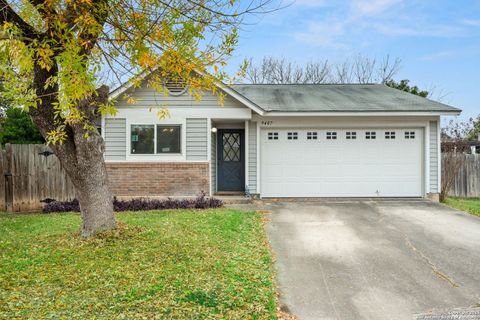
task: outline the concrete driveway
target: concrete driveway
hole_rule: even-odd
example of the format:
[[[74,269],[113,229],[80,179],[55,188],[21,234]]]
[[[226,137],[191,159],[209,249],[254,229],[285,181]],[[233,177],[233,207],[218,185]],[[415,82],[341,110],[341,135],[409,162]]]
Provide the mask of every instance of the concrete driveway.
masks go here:
[[[426,200],[389,200],[380,201],[358,200],[325,200],[316,202],[263,202],[264,209],[271,211],[271,221],[268,226],[268,232],[277,260],[276,264],[282,301],[290,312],[302,319],[415,319],[414,315],[456,308],[475,308],[480,306],[480,219]]]

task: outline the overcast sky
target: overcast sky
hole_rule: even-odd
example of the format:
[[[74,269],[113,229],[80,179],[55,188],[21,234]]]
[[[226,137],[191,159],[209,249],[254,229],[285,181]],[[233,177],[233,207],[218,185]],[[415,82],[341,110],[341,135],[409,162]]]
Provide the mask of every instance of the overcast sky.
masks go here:
[[[436,93],[449,93],[442,101],[463,109],[462,120],[480,114],[480,0],[296,0],[288,7],[267,15],[252,25],[244,27],[237,52],[230,65],[235,67],[243,58],[252,57],[259,60],[266,55],[284,57],[300,63],[311,60],[329,60],[334,63],[359,54],[380,59],[388,54],[402,59],[402,68],[397,76],[397,80],[406,79],[424,89],[435,87]]]

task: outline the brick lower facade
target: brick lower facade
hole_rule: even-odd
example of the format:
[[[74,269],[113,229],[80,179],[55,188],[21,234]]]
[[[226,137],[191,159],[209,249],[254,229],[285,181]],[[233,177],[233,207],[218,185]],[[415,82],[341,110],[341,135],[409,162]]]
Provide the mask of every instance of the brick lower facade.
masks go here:
[[[186,196],[196,196],[202,191],[209,194],[209,164],[206,162],[196,163],[189,163],[185,162],[181,163],[168,162],[158,163],[107,163],[107,170],[112,192],[114,196],[125,197],[147,197]]]

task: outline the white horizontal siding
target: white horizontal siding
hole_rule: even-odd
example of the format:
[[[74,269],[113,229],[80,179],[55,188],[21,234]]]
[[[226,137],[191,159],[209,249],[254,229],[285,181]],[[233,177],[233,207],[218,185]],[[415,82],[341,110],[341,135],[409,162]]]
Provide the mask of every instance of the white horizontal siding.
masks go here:
[[[129,104],[123,100],[122,95],[118,99],[118,107],[122,108],[123,107],[133,108],[138,107],[159,107],[161,106],[169,108],[182,108],[186,107],[205,108],[219,108],[220,106],[217,96],[209,92],[204,93],[200,101],[196,101],[194,97],[189,95],[187,92],[177,96],[165,96],[162,92],[158,92],[146,86],[144,86],[131,90],[128,94],[136,100],[136,104]],[[245,108],[242,104],[230,96],[226,96],[222,108]]]
[[[105,121],[105,160],[126,160],[126,119],[114,118],[106,118]]]
[[[186,160],[208,160],[207,152],[208,154],[208,140],[207,136],[208,132],[207,119],[205,118],[186,118]]]
[[[439,164],[438,153],[438,134],[437,121],[430,121],[429,124],[430,129],[429,136],[429,160],[430,158],[429,165],[429,169],[430,193],[439,193],[438,186],[438,168]]]

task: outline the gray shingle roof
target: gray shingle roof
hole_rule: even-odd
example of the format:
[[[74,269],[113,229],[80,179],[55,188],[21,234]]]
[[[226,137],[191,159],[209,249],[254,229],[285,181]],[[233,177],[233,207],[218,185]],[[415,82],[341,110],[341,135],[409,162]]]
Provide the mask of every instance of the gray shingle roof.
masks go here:
[[[330,84],[312,85],[306,84],[292,85],[238,84],[232,86],[233,89],[266,111],[281,112],[384,112],[435,112],[458,113],[462,110],[437,102],[379,84]]]

